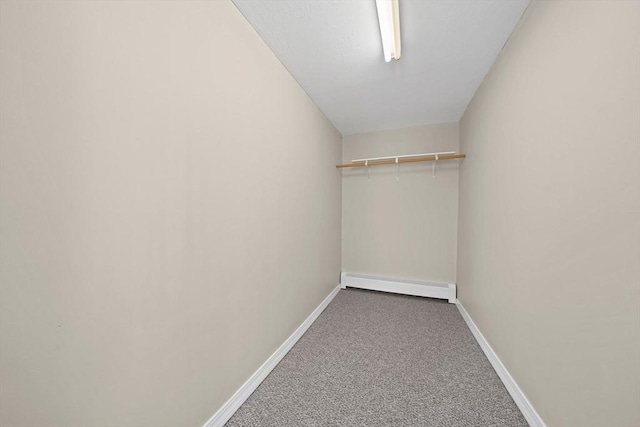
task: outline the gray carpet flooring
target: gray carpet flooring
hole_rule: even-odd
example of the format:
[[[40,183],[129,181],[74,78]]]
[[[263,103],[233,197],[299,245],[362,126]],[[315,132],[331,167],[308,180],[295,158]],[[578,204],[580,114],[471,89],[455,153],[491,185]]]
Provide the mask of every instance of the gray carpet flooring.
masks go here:
[[[528,425],[483,353],[455,306],[447,301],[349,289],[340,292],[299,341],[229,421],[226,427],[247,426],[443,426],[524,426]]]

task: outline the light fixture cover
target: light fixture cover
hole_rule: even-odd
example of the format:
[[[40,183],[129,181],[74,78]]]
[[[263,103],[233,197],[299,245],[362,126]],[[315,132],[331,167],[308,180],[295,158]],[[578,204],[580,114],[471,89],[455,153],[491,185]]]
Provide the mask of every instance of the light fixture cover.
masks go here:
[[[385,61],[389,62],[393,59],[399,59],[401,55],[401,43],[399,17],[399,7],[398,0],[376,0],[376,4]]]

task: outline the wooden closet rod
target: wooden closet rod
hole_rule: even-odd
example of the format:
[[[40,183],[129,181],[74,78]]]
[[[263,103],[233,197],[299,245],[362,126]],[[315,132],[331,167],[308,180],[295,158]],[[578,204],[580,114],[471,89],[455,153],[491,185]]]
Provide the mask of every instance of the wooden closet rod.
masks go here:
[[[372,160],[367,163],[363,162],[354,163],[340,164],[336,165],[336,168],[343,168],[360,167],[371,166],[386,165],[406,163],[421,162],[435,161],[436,159],[434,155],[429,157],[403,158],[398,158],[396,162],[396,158],[392,158],[383,160]],[[456,154],[452,155],[442,155],[438,157],[438,161],[443,160],[462,159],[467,156],[464,154]]]

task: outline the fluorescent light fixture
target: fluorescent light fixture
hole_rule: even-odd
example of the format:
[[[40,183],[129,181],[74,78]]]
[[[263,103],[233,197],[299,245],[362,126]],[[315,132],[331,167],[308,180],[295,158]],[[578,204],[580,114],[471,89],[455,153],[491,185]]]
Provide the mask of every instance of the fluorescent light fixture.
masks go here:
[[[398,0],[376,0],[376,4],[379,22],[381,36],[385,61],[390,62],[392,58],[398,60],[401,55],[401,48]]]

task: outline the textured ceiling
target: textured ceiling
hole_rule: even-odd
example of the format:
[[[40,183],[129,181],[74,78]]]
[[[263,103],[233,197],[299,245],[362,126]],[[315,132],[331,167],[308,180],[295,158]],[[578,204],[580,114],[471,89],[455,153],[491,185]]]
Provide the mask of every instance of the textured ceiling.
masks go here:
[[[388,63],[384,62],[374,0],[232,0],[242,13],[299,83],[342,134],[350,134],[459,120],[469,102],[527,6],[530,0],[400,0],[402,59]]]

